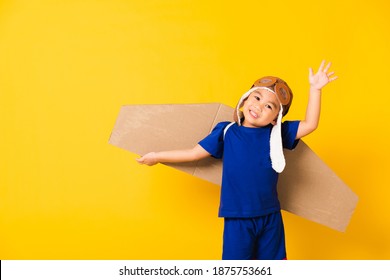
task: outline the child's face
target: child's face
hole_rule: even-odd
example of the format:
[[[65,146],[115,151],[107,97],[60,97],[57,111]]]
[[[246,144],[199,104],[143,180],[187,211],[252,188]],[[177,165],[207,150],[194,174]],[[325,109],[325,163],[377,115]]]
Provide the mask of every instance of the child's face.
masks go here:
[[[242,125],[248,127],[262,127],[270,124],[275,125],[280,108],[280,104],[275,94],[264,89],[258,89],[253,91],[245,101],[243,107],[243,113],[245,118]]]

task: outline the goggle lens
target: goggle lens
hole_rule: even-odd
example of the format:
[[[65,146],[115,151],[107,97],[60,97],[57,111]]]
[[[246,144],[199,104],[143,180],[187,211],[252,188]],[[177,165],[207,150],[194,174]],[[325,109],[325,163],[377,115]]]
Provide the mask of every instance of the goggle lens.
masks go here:
[[[256,81],[255,80],[254,86],[259,87],[270,87],[274,86],[274,91],[279,99],[282,105],[286,105],[289,104],[291,98],[288,87],[283,83],[277,80],[277,78],[269,76],[270,77],[264,77]]]

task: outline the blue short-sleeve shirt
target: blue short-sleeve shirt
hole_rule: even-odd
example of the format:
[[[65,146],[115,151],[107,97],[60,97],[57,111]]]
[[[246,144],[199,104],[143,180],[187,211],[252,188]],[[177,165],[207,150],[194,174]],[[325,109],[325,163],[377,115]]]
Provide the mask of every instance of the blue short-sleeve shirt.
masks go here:
[[[278,173],[272,169],[270,154],[270,134],[273,126],[269,125],[264,127],[256,128],[251,128],[237,125],[236,123],[229,127],[224,137],[224,129],[230,122],[222,122],[217,124],[213,130],[209,135],[199,142],[202,147],[214,157],[223,159],[223,166],[221,196],[219,212],[219,217],[256,217],[266,215],[280,210],[280,204],[278,199],[277,190]],[[282,123],[282,133],[283,147],[287,149],[294,149],[298,142],[296,139],[299,121],[287,121]]]

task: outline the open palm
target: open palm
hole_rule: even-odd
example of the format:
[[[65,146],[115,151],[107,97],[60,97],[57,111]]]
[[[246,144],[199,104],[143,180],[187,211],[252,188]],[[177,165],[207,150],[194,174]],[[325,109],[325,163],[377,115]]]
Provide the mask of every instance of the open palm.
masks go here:
[[[319,90],[321,89],[330,82],[331,82],[338,78],[337,76],[332,76],[336,72],[332,71],[328,73],[328,71],[331,65],[330,61],[325,67],[325,60],[323,60],[317,72],[317,73],[314,74],[312,68],[309,68],[309,82],[311,86],[315,89]]]

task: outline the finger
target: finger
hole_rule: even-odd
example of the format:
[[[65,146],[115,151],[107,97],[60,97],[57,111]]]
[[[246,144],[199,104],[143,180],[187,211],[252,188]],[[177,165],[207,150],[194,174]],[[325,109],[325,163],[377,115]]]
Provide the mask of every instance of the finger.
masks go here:
[[[318,72],[322,72],[323,70],[323,68],[325,64],[325,60],[322,60],[321,64],[318,70]]]
[[[136,161],[139,163],[143,163],[144,161],[143,157],[139,158],[136,158]]]
[[[337,76],[331,78],[330,77],[329,82],[331,82],[337,79],[339,77]]]
[[[325,68],[324,70],[325,74],[329,69],[332,63],[330,61]]]
[[[332,76],[335,72],[333,71],[327,74],[328,77]]]

